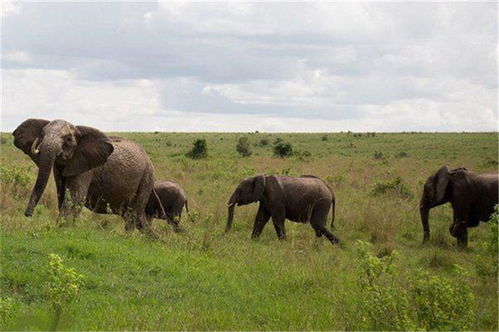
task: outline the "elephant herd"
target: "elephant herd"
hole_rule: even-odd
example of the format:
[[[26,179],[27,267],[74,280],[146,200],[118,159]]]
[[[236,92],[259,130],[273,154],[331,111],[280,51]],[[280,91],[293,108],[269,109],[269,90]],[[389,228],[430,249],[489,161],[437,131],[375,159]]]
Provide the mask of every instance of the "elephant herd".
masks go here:
[[[188,212],[187,196],[177,184],[167,181],[155,181],[153,165],[147,154],[139,144],[120,137],[108,136],[97,129],[85,126],[76,126],[64,120],[27,119],[14,130],[14,145],[28,155],[38,167],[38,174],[25,211],[25,216],[31,216],[45,189],[52,171],[54,176],[58,200],[59,218],[76,217],[84,206],[97,213],[110,213],[122,216],[127,230],[135,228],[149,232],[151,218],[165,219],[176,232],[180,230],[179,222],[184,206]],[[242,180],[229,199],[226,231],[231,230],[235,206],[259,202],[259,207],[254,223],[252,237],[258,237],[271,217],[278,239],[286,238],[284,223],[285,219],[301,223],[309,222],[317,237],[325,236],[333,245],[340,241],[333,233],[336,202],[331,188],[319,178],[312,175],[304,175],[299,177],[259,175]],[[467,245],[467,229],[489,219],[498,201],[498,173],[476,174],[464,168],[450,169],[445,165],[426,180],[420,203],[420,212],[425,241],[429,240],[430,230],[428,221],[429,209],[450,202],[454,213],[450,234],[457,238],[458,244],[463,247]],[[330,209],[332,213],[330,230],[326,225]]]

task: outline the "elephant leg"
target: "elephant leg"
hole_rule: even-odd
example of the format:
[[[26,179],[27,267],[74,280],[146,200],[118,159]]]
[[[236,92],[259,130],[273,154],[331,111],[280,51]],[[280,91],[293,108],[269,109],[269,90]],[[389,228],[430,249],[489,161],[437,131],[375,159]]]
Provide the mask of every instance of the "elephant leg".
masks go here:
[[[272,216],[272,221],[277,235],[280,241],[286,239],[285,229],[284,224],[285,218],[283,215],[280,215],[276,216]]]
[[[463,248],[467,246],[467,227],[469,219],[469,209],[466,205],[462,204],[455,204],[453,207],[454,212],[453,215],[453,223],[450,228],[450,232],[452,236],[457,238],[457,242],[458,246]]]
[[[73,220],[80,214],[85,202],[89,187],[93,176],[92,172],[87,172],[73,177],[69,177],[65,179],[65,186],[70,195],[64,195],[64,200],[62,201],[58,221],[62,218],[65,218],[71,216]]]
[[[147,219],[145,210],[147,203],[149,199],[154,186],[153,175],[153,169],[146,168],[144,175],[137,191],[134,199],[131,205],[132,210],[135,218],[135,225],[137,229],[143,231],[143,230],[150,231],[150,224]]]
[[[258,238],[260,235],[265,225],[266,225],[270,218],[270,213],[268,213],[260,204],[255,220],[252,234],[252,238]]]
[[[464,248],[466,248],[468,243],[468,232],[466,227],[461,233],[457,239],[457,243],[459,247]]]
[[[317,237],[324,235],[333,245],[339,243],[339,239],[330,232],[326,227],[327,218],[329,211],[330,207],[330,203],[328,202],[322,204],[320,203],[314,207],[311,217],[310,222],[315,232]]]

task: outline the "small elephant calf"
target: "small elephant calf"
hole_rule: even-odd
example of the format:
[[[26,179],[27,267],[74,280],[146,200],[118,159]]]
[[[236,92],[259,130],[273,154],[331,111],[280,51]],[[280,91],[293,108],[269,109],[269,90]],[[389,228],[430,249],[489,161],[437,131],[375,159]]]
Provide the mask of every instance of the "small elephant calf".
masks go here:
[[[167,216],[172,218],[177,224],[180,222],[182,212],[184,205],[187,212],[189,212],[188,207],[187,198],[182,188],[178,185],[170,181],[156,181],[154,184],[154,190],[158,196],[160,201]],[[158,204],[158,200],[153,197],[154,193],[152,193],[146,206],[145,210],[147,219],[166,217],[161,212],[161,208]]]
[[[271,218],[279,240],[286,237],[284,225],[285,219],[301,223],[310,223],[318,238],[324,234],[333,245],[340,241],[326,228],[326,224],[329,211],[332,206],[332,217],[331,228],[333,227],[335,208],[335,198],[330,188],[320,179],[314,176],[306,175],[298,177],[259,175],[242,180],[230,198],[228,204],[228,217],[226,231],[231,230],[235,205],[244,205],[255,202],[260,202],[258,211],[255,219],[252,238],[259,237],[265,225]]]

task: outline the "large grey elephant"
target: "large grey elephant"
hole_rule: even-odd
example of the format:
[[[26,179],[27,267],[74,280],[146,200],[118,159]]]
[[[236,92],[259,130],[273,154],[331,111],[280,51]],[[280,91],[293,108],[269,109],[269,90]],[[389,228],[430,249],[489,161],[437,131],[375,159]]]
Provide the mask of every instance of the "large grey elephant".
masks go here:
[[[176,183],[169,181],[155,181],[154,188],[155,193],[151,193],[150,197],[146,206],[146,216],[148,219],[157,218],[162,218],[162,207],[167,215],[172,218],[179,224],[184,206],[187,212],[189,212],[188,206],[187,197],[183,189]],[[156,193],[162,205],[161,207],[156,197]]]
[[[149,230],[145,215],[145,207],[154,186],[154,168],[148,156],[141,146],[131,141],[117,137],[110,137],[95,128],[74,125],[64,120],[27,119],[14,132],[14,145],[30,157],[40,169],[25,212],[25,216],[31,216],[45,189],[52,169],[54,175],[58,197],[59,217],[77,216],[83,205],[97,213],[115,213],[125,218],[127,230],[135,227]]]
[[[226,228],[226,232],[231,229],[234,215],[234,209],[236,205],[244,205],[255,202],[259,202],[259,208],[254,223],[252,238],[259,237],[264,227],[271,217],[276,232],[279,239],[286,238],[284,223],[285,219],[302,223],[310,222],[318,238],[324,235],[334,244],[339,242],[338,238],[331,233],[326,227],[327,216],[332,205],[332,220],[331,227],[333,228],[335,209],[335,198],[330,188],[320,179],[314,176],[303,176],[297,177],[260,175],[243,179],[228,201],[228,218]]]
[[[452,204],[453,214],[453,221],[450,227],[450,231],[451,235],[457,238],[458,245],[462,247],[467,247],[467,228],[476,227],[480,221],[488,221],[494,210],[494,206],[498,203],[499,177],[499,173],[483,174],[478,174],[471,172],[464,168],[459,168],[450,170],[446,164],[440,168],[435,174],[427,178],[424,188],[420,203],[420,212],[424,235],[424,242],[428,241],[430,237],[429,216],[429,210],[434,207],[444,204],[448,202]]]

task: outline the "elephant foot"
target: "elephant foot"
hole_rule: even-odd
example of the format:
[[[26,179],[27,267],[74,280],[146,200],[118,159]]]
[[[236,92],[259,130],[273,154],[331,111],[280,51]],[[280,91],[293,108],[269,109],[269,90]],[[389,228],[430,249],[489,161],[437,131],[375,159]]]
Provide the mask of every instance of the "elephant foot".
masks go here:
[[[424,235],[423,240],[423,244],[428,243],[430,239],[430,235],[429,232],[425,232]]]
[[[468,240],[467,235],[459,237],[458,236],[457,241],[458,247],[462,249],[467,248]]]

